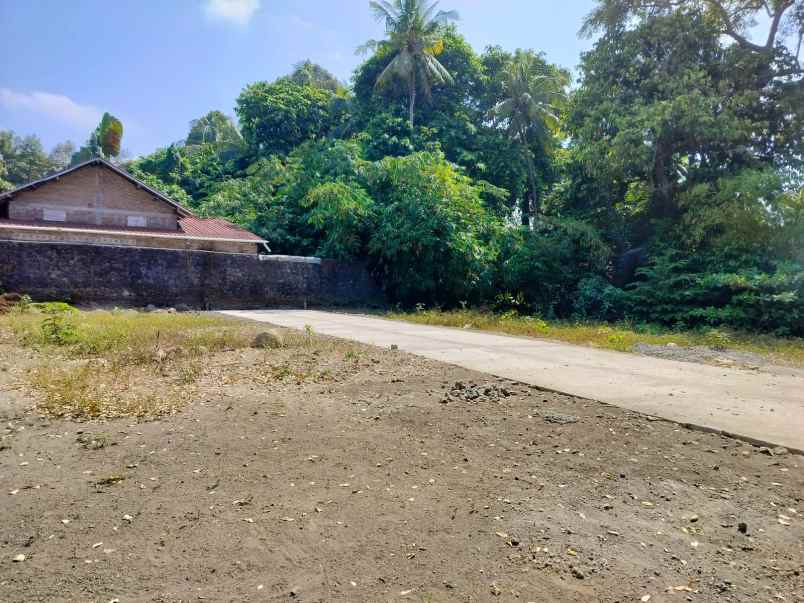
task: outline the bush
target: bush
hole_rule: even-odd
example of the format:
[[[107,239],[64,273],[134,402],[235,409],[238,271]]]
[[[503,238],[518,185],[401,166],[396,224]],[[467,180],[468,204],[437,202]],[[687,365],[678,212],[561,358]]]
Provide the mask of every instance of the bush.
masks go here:
[[[76,310],[68,304],[61,302],[52,302],[44,304],[36,304],[37,308],[46,315],[40,326],[44,342],[54,345],[62,346],[74,344],[78,339],[77,331],[75,323],[73,319]]]
[[[600,276],[595,275],[583,278],[578,284],[574,299],[573,314],[576,319],[616,320],[622,317],[624,306],[624,292]]]
[[[692,327],[716,327],[723,326],[753,331],[764,331],[787,336],[804,336],[804,267],[796,263],[771,263],[766,266],[760,266],[754,257],[738,258],[727,263],[715,256],[693,255],[682,259],[678,252],[668,251],[656,257],[651,265],[638,271],[641,280],[630,286],[623,296],[624,311],[633,318],[675,326]]]
[[[605,271],[610,251],[592,226],[573,220],[544,220],[532,231],[523,229],[509,230],[503,243],[498,277],[500,289],[523,297],[529,308],[547,317],[566,317],[572,313],[576,305],[575,300],[580,284],[585,281],[587,290],[593,283],[589,279],[601,279]],[[584,300],[584,304],[590,304],[589,300]],[[591,310],[591,306],[583,309]]]
[[[368,245],[369,257],[381,278],[391,299],[411,307],[415,303],[456,305],[460,300],[479,300],[491,283],[492,268],[496,255],[494,233],[500,225],[486,209],[481,199],[482,189],[465,176],[440,153],[421,152],[404,157],[388,157],[375,165],[369,179],[369,191],[378,204],[373,232]]]

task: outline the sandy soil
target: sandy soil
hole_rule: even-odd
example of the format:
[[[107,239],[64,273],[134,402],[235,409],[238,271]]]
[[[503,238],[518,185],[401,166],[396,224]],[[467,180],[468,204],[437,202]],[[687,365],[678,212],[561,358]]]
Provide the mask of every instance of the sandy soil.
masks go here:
[[[804,459],[779,451],[778,455],[718,436],[695,432],[591,401],[552,394],[393,351],[370,348],[324,358],[297,351],[221,353],[208,360],[197,398],[180,414],[152,421],[115,420],[95,424],[41,417],[31,407],[35,401],[15,384],[31,357],[6,348],[0,365],[0,601],[654,601],[804,601]],[[300,371],[276,371],[278,360]]]

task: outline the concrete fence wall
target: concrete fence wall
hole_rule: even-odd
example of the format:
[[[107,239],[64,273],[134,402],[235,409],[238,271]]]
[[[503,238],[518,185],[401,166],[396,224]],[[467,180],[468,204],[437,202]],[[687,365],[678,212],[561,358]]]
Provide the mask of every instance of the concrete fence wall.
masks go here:
[[[382,292],[364,266],[314,258],[282,256],[264,256],[185,250],[138,248],[68,243],[0,241],[0,289],[26,293],[39,300],[69,300],[75,303],[95,303],[131,306],[172,306],[185,305],[195,308],[241,308],[275,306],[329,305],[378,306],[384,303]]]

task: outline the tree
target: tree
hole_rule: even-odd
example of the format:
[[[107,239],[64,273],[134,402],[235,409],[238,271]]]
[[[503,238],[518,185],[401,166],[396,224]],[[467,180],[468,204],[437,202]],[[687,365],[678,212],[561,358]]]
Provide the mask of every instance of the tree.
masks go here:
[[[569,77],[567,73],[546,64],[543,58],[530,51],[517,51],[512,60],[504,69],[501,91],[503,97],[492,109],[490,113],[495,122],[505,128],[509,137],[519,148],[527,168],[528,182],[528,196],[523,196],[522,217],[523,224],[530,224],[530,218],[538,212],[537,197],[538,193],[534,147],[545,153],[551,149],[552,137],[558,132],[560,124],[560,114],[566,103],[565,90],[569,83]]]
[[[87,141],[77,152],[73,153],[70,164],[76,165],[97,157],[109,160],[114,160],[120,158],[123,132],[123,126],[122,121],[105,111],[99,124],[90,135]]]
[[[256,156],[274,153],[287,154],[295,147],[307,140],[314,139],[325,135],[336,125],[333,117],[332,104],[334,96],[331,92],[310,86],[303,86],[287,81],[280,81],[276,83],[260,82],[247,86],[238,97],[236,109],[241,125],[243,137]]]
[[[684,210],[679,203],[685,192],[702,183],[714,184],[745,169],[786,169],[799,164],[804,152],[804,141],[800,135],[804,121],[803,105],[788,104],[787,87],[782,83],[769,83],[757,77],[755,58],[751,53],[733,45],[724,45],[720,31],[705,14],[675,12],[635,22],[631,28],[605,34],[582,59],[582,82],[574,98],[568,122],[576,164],[583,167],[575,172],[573,187],[579,192],[572,203],[588,204],[595,199],[588,193],[595,188],[607,197],[605,204],[619,207],[638,228],[637,239],[645,242],[654,230],[648,227],[655,220],[676,221]],[[593,186],[583,185],[591,180],[601,184]]]
[[[369,173],[368,192],[377,202],[375,221],[367,249],[369,258],[383,281],[390,298],[410,306],[420,303],[456,305],[460,301],[478,301],[488,290],[492,276],[492,267],[497,254],[494,235],[500,224],[483,205],[481,188],[438,153],[419,152],[405,157],[388,157],[377,163]]]
[[[800,55],[804,33],[804,3],[799,0],[598,0],[597,6],[587,18],[581,31],[586,36],[602,30],[609,32],[620,31],[634,18],[642,21],[652,18],[680,13],[701,15],[718,33],[731,39],[743,50],[758,55],[767,69],[780,53],[792,59],[782,73],[773,73],[768,69],[767,76],[780,77],[803,74]],[[759,44],[751,41],[748,31],[758,26],[757,19],[758,14],[768,22],[764,38]]]
[[[23,185],[43,177],[52,171],[52,165],[44,151],[41,141],[37,136],[33,135],[22,137],[16,136],[11,130],[0,131],[0,156],[5,167],[5,180],[15,187]]]
[[[7,170],[4,159],[2,154],[0,154],[0,193],[13,189],[14,185],[6,180],[4,179],[7,175]]]
[[[301,86],[311,86],[332,92],[334,94],[345,94],[345,88],[335,76],[323,67],[307,59],[295,64],[293,72],[289,75],[279,79],[278,81],[288,81]]]
[[[220,111],[214,110],[201,117],[190,122],[190,130],[185,142],[186,146],[194,146],[208,144],[212,144],[224,147],[232,146],[236,147],[242,145],[242,137],[233,120]]]
[[[381,87],[396,79],[403,81],[407,88],[410,126],[414,127],[414,116],[417,90],[421,89],[426,98],[430,97],[433,84],[451,83],[453,79],[451,75],[436,57],[443,51],[442,26],[450,21],[458,20],[457,11],[436,11],[438,2],[429,3],[425,0],[382,0],[369,2],[370,6],[377,20],[384,21],[388,40],[380,42],[369,41],[364,48],[376,48],[378,52],[391,54],[393,58],[379,75],[376,81],[376,86]]]
[[[123,125],[121,121],[107,112],[103,114],[100,124],[98,127],[98,138],[101,150],[105,158],[115,158],[121,155],[121,144],[123,133]]]
[[[179,144],[171,144],[133,162],[128,167],[129,171],[150,174],[167,184],[178,185],[190,169],[188,160]]]
[[[67,141],[57,144],[52,150],[48,157],[52,170],[62,170],[68,166],[75,151],[75,146],[71,141],[67,140]]]

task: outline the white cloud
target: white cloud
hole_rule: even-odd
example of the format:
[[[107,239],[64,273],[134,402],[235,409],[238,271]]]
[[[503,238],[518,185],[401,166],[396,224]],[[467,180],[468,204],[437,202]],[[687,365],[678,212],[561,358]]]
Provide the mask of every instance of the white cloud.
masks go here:
[[[234,24],[243,26],[248,23],[260,7],[261,0],[205,0],[204,10],[207,16],[212,19],[227,21]]]
[[[0,88],[0,106],[12,110],[25,110],[40,114],[62,123],[86,129],[95,128],[102,116],[102,112],[95,107],[88,105],[82,105],[63,95],[44,92],[37,92],[27,93],[15,91],[7,88]]]

